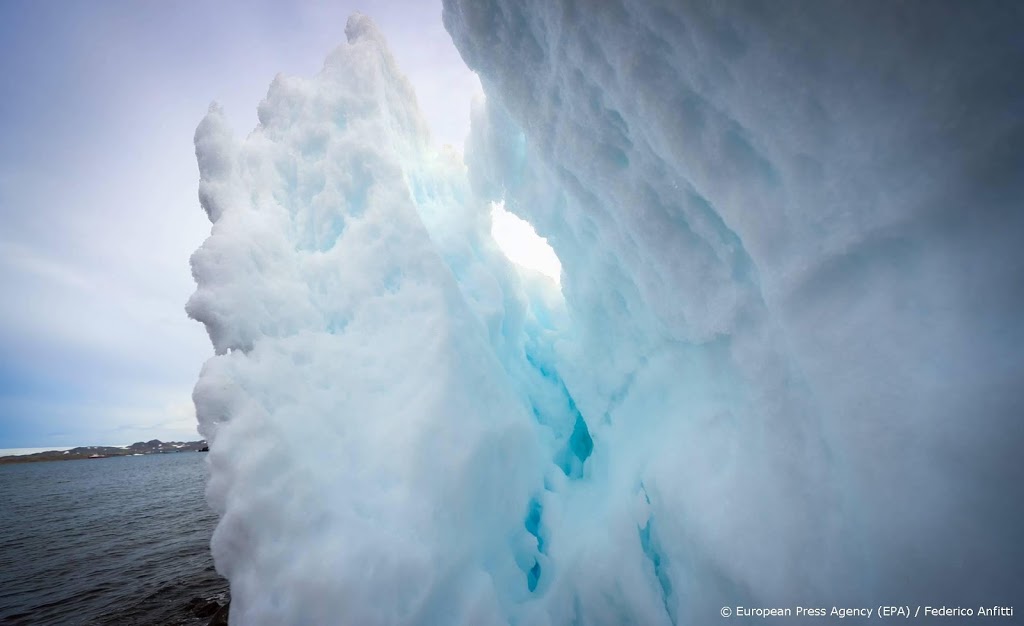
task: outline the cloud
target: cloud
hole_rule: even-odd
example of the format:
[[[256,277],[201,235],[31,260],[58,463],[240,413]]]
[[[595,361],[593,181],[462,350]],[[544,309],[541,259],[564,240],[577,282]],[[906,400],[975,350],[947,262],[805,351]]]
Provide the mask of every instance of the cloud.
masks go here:
[[[6,272],[23,272],[29,274],[37,280],[54,282],[63,287],[84,291],[95,287],[94,282],[81,272],[60,262],[42,255],[23,245],[0,240],[0,266]]]

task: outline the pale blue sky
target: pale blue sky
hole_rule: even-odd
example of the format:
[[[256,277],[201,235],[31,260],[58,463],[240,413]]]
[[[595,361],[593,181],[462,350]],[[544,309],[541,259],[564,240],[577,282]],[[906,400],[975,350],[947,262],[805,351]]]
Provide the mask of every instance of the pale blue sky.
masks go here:
[[[305,2],[117,1],[110,2],[13,0],[0,4],[0,132],[0,323],[0,448],[130,443],[141,439],[197,439],[190,392],[202,363],[212,352],[201,325],[186,318],[182,307],[193,289],[187,258],[208,234],[209,225],[197,202],[193,132],[212,99],[221,102],[241,136],[256,124],[256,107],[276,72],[310,75],[319,70],[326,53],[344,40],[345,17],[356,9],[374,17],[412,82],[437,140],[460,145],[467,130],[470,100],[479,87],[475,77],[463,65],[440,21],[440,1]]]

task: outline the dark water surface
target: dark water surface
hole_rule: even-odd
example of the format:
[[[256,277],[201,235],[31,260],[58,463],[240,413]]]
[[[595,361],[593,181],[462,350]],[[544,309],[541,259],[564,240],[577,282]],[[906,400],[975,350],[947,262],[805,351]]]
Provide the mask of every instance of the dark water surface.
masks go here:
[[[217,519],[203,498],[207,472],[204,453],[183,453],[73,461],[0,465],[0,624],[190,624],[207,622],[192,616],[187,604],[194,598],[224,598],[228,584],[214,572],[208,544]]]

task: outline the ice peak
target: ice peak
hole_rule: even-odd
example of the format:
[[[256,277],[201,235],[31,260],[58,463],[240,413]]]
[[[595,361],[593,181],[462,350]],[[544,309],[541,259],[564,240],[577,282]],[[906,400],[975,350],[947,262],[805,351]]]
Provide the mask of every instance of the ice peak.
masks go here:
[[[373,19],[366,15],[360,12],[355,12],[348,17],[346,24],[345,31],[348,43],[352,44],[363,40],[375,42],[386,48],[386,41]]]

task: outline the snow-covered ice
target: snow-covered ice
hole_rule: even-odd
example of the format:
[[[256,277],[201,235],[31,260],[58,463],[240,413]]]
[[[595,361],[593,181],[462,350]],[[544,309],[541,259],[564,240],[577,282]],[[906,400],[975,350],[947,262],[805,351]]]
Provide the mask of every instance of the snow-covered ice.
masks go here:
[[[413,95],[371,19],[356,14],[319,74],[309,79],[277,76],[259,110],[260,125],[246,138],[235,138],[216,104],[195,132],[202,205],[213,223],[211,236],[191,259],[197,286],[187,312],[205,324],[217,354],[204,365],[194,396],[212,468],[208,497],[222,517],[212,542],[217,568],[231,580],[233,624],[702,624],[717,620],[720,606],[1010,604],[1023,585],[1021,468],[1024,280],[1024,119],[1022,12],[1010,3],[736,3],[445,0],[444,22],[468,66],[480,75],[487,100],[475,103],[464,153],[434,146]],[[532,271],[511,262],[490,232],[506,210],[534,227],[558,256]]]

